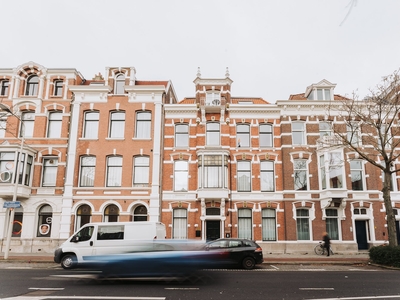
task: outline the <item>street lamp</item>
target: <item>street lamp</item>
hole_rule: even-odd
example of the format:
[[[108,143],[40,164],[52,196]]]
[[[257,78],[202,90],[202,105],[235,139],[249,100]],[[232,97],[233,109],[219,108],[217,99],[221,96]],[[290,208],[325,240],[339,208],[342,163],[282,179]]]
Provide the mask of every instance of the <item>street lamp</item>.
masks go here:
[[[23,150],[24,144],[24,134],[22,134],[21,139],[21,143],[18,155],[18,158],[17,163],[14,169],[14,186],[13,197],[12,201],[15,202],[17,201],[17,197],[19,181],[19,174],[20,168],[22,161]],[[13,224],[15,215],[15,210],[12,206],[10,209],[11,210],[10,214],[8,227],[7,229],[6,244],[4,254],[4,260],[8,259],[12,233]],[[1,103],[0,104],[0,109],[8,113],[9,113],[17,118],[21,121],[21,130],[24,125],[23,120],[13,113],[10,109],[10,108],[5,105]]]

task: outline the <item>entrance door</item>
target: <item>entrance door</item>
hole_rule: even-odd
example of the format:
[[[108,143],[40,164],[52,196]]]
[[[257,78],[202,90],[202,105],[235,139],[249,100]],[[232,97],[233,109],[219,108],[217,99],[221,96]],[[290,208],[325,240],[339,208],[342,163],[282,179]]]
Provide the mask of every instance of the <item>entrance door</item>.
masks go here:
[[[220,238],[220,221],[218,220],[210,220],[206,221],[206,239],[207,241],[214,240]]]
[[[367,232],[367,221],[363,220],[358,220],[360,221],[355,221],[356,237],[357,242],[359,251],[360,250],[364,250],[368,249]]]
[[[396,221],[396,229],[397,241],[400,246],[400,222],[398,221]]]

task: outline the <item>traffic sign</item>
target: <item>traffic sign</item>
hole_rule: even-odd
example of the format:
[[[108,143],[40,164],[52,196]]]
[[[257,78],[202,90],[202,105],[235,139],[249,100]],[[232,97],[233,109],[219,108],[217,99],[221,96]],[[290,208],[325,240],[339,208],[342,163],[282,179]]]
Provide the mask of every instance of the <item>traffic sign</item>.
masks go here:
[[[5,203],[4,201],[3,208],[17,208],[21,207],[21,202],[19,201],[6,201]]]

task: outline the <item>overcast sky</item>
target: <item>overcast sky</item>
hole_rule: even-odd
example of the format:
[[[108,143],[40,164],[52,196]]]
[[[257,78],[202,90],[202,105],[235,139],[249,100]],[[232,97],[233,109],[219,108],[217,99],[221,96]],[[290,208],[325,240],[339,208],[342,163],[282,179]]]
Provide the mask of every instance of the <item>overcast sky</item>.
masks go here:
[[[261,97],[270,102],[287,99],[290,94],[303,93],[308,85],[324,79],[337,84],[335,93],[349,95],[356,90],[362,98],[386,75],[391,74],[400,67],[400,0],[168,0],[18,0],[4,1],[0,5],[1,27],[0,68],[13,68],[31,60],[48,68],[76,68],[87,79],[92,79],[95,73],[104,73],[106,67],[136,67],[138,80],[171,80],[180,99],[194,96],[195,91],[193,81],[200,66],[202,78],[225,78],[225,67],[229,67],[233,96]]]

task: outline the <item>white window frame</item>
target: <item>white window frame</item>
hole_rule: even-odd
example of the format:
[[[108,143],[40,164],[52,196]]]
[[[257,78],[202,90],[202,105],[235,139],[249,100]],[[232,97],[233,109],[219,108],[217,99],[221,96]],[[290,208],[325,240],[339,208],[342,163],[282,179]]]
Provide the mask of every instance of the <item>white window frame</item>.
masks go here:
[[[291,123],[292,129],[292,144],[295,145],[305,145],[306,138],[305,129],[306,125],[304,121],[298,122],[300,121],[295,121]]]

